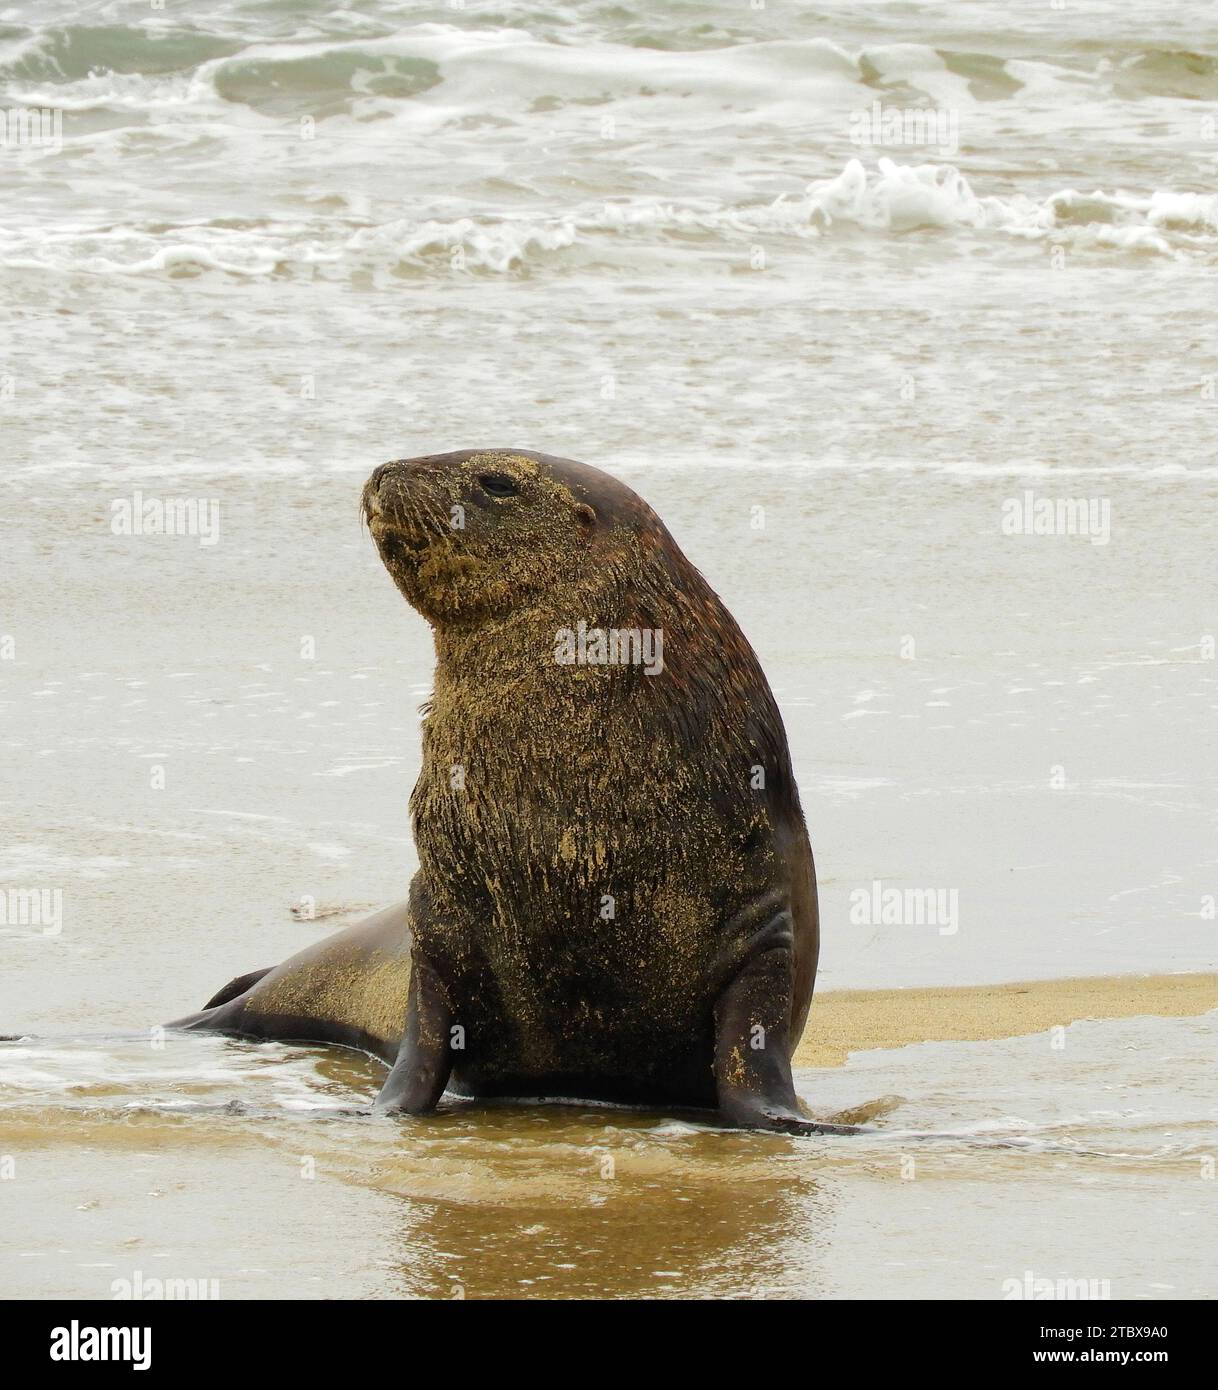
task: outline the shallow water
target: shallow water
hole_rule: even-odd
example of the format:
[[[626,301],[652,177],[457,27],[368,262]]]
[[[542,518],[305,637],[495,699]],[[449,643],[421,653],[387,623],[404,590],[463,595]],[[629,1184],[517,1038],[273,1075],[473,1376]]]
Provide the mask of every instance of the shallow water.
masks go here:
[[[0,890],[0,1031],[39,1035],[0,1053],[2,1292],[104,1294],[117,1277],[217,1278],[228,1294],[685,1293],[999,1297],[1009,1277],[1109,1279],[1113,1297],[1214,1295],[1213,1243],[1203,1159],[1214,1151],[1212,1018],[1074,1025],[1063,1051],[1045,1037],[868,1054],[800,1082],[821,1113],[903,1096],[872,1137],[799,1143],[614,1112],[480,1108],[402,1126],[338,1113],[367,1102],[380,1072],[364,1059],[208,1041],[105,1041],[183,1014],[234,974],[271,963],[403,892],[415,864],[405,819],[432,659],[425,626],[401,604],[355,519],[360,481],[380,460],[475,444],[518,444],[587,459],[640,489],[731,607],[760,654],[785,716],[822,882],[822,989],[1215,969],[1215,501],[1218,24],[1209,5],[777,4],[684,0],[664,12],[581,1],[535,9],[224,0],[201,11],[55,1],[10,5],[0,17],[0,108],[46,107],[49,139],[0,143]],[[138,497],[217,509],[217,535],[116,535],[113,506]],[[873,884],[956,895],[952,921],[925,925],[851,919]],[[1004,535],[1003,514],[1033,500],[1095,502],[1103,534]],[[875,104],[941,114],[950,140],[892,148],[851,138]],[[53,895],[57,920],[29,921],[8,905],[27,890]]]
[[[453,1105],[430,1120],[385,1120],[350,1113],[369,1104],[383,1070],[350,1054],[177,1037],[156,1050],[145,1040],[10,1044],[0,1047],[0,1136],[13,1157],[0,1284],[10,1295],[110,1296],[114,1281],[189,1280],[219,1297],[1011,1297],[1029,1278],[1082,1281],[1099,1297],[1214,1297],[1218,1288],[1212,1221],[1212,1167],[1218,1130],[1211,1079],[1217,1014],[1203,1018],[1075,1024],[1056,1042],[1048,1035],[992,1043],[936,1044],[856,1055],[845,1068],[801,1073],[800,1092],[821,1113],[878,1110],[873,1134],[801,1140],[717,1130],[700,1121],[598,1108]]]

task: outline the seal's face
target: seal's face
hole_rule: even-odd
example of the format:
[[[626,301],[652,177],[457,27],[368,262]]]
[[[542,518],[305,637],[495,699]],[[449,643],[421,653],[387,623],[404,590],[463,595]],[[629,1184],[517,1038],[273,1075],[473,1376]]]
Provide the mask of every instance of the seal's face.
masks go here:
[[[384,564],[407,600],[436,627],[476,625],[537,603],[538,595],[585,587],[598,570],[611,570],[615,552],[633,543],[655,516],[628,487],[586,465],[523,451],[474,450],[391,462],[376,468],[363,489],[362,509]]]

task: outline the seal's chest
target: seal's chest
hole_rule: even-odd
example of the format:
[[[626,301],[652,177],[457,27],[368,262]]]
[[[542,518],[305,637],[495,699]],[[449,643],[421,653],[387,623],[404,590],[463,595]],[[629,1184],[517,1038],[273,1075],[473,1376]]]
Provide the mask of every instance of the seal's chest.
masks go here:
[[[476,1094],[553,1094],[618,1099],[633,1083],[666,1095],[673,1058],[681,1058],[676,1070],[683,1076],[710,1074],[713,1003],[702,979],[681,979],[657,954],[633,949],[634,943],[608,933],[570,938],[555,929],[485,938],[482,975],[472,992],[474,1000],[466,1052],[456,1069]],[[692,1103],[703,1103],[695,1086],[683,1078],[677,1091]]]
[[[493,994],[501,1001],[504,1014],[522,1028],[548,1036],[610,1039],[618,1034],[651,1035],[676,1023],[680,1027],[703,1008],[712,979],[717,937],[712,907],[684,889],[675,877],[631,881],[610,872],[592,882],[570,872],[538,884],[536,891],[498,901],[495,914],[472,927],[477,952],[494,982]]]

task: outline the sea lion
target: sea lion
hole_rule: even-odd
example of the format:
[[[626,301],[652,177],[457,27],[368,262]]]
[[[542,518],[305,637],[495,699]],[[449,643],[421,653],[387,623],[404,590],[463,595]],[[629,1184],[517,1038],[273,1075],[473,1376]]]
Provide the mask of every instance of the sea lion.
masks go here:
[[[268,970],[234,980],[200,1013],[171,1026],[254,1037],[343,1043],[370,1051],[392,1065],[376,1106],[414,1114],[432,1111],[443,1094],[552,1098],[715,1109],[730,1125],[800,1133],[846,1131],[807,1118],[794,1095],[790,1059],[805,1024],[815,982],[819,936],[815,873],[781,717],[755,654],[731,615],[649,506],[623,483],[583,463],[518,449],[466,450],[386,463],[373,471],[362,493],[362,511],[384,564],[403,596],[434,628],[437,673],[423,728],[423,765],[410,804],[420,863],[408,899]]]

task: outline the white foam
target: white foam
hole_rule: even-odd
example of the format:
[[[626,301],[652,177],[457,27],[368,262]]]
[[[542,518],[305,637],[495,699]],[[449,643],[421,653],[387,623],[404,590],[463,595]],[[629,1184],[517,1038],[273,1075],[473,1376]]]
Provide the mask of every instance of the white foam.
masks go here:
[[[43,845],[8,844],[0,848],[0,880],[23,880],[31,877],[66,876],[90,879],[104,879],[112,876],[118,871],[131,867],[131,861],[111,856],[73,856]]]
[[[845,228],[899,235],[920,228],[1042,239],[1073,246],[1182,257],[1192,252],[1210,256],[1218,245],[1218,196],[1157,189],[1147,194],[1059,189],[1036,201],[1024,195],[979,195],[958,167],[937,163],[904,165],[882,156],[873,170],[854,158],[833,178],[811,182],[802,196],[782,196],[768,203],[717,203],[706,198],[684,204],[642,197],[582,203],[550,216],[493,215],[393,220],[359,227],[349,219],[283,220],[237,227],[211,223],[33,226],[0,228],[0,266],[100,275],[144,276],[210,271],[247,279],[293,274],[339,278],[411,267],[420,272],[512,274],[526,267],[544,268],[562,253],[620,242],[624,255],[645,243],[684,256],[691,235],[738,250],[745,236],[788,237],[811,242]]]

